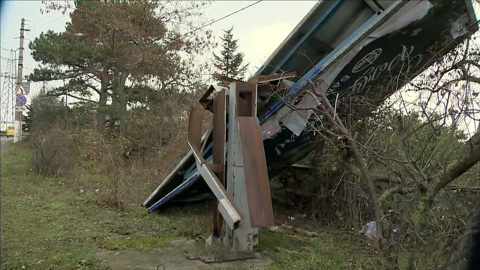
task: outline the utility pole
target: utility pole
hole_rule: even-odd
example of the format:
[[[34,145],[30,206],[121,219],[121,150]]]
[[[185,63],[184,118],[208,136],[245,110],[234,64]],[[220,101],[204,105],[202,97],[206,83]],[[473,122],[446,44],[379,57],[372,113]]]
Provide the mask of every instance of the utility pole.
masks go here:
[[[16,88],[16,96],[18,97],[23,94],[18,91],[22,86],[23,74],[23,65],[24,43],[24,32],[29,30],[25,28],[25,20],[23,17],[21,21],[20,36],[20,42],[19,51],[17,79]],[[14,143],[22,141],[22,120],[23,106],[19,106],[18,103],[15,108],[14,134]]]

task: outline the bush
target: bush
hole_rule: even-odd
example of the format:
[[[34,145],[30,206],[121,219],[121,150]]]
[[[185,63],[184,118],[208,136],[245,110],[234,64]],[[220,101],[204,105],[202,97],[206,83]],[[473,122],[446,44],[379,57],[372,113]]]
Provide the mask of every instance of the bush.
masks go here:
[[[39,174],[60,175],[72,174],[76,176],[72,184],[83,190],[95,190],[95,202],[101,206],[122,209],[128,204],[138,206],[174,167],[188,150],[187,140],[188,110],[197,98],[192,94],[166,93],[163,99],[147,107],[132,108],[128,113],[128,123],[125,136],[121,137],[116,129],[104,129],[95,122],[95,117],[91,117],[89,108],[85,109],[83,114],[80,108],[69,108],[67,120],[61,118],[66,114],[64,108],[47,98],[38,98],[35,107],[31,114],[32,126],[31,139],[35,153],[31,161],[34,171]]]
[[[73,171],[76,167],[76,161],[72,156],[70,150],[72,148],[73,142],[68,132],[63,128],[58,125],[54,125],[49,129],[32,134],[31,139],[31,143],[33,144],[34,152],[31,162],[32,169],[38,174],[43,175],[64,175]]]

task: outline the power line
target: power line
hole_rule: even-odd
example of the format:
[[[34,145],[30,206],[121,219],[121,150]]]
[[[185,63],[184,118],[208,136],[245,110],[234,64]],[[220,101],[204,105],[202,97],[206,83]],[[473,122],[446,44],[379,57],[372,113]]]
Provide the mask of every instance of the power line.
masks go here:
[[[36,62],[33,58],[29,47],[27,46],[25,49],[26,54],[24,55],[26,56],[25,58],[28,63],[31,67],[35,67],[36,63]],[[31,41],[33,41],[32,36],[30,32],[27,32],[27,35]],[[24,68],[31,70],[32,72],[32,69],[26,67]]]
[[[182,35],[172,40],[175,40],[185,36],[201,29],[207,26],[209,26],[215,23],[227,18],[240,12],[257,4],[263,1],[264,0],[259,0],[238,10],[224,16],[209,23],[203,25]]]
[[[58,10],[54,10],[56,11],[53,11],[49,14],[45,15],[45,17],[41,18],[37,21],[34,23],[38,24],[43,23],[52,18],[56,16],[55,15],[59,14],[60,11]]]
[[[39,29],[43,27],[59,20],[65,17],[63,15],[50,21],[46,23],[42,24],[38,26],[33,26],[33,28]]]

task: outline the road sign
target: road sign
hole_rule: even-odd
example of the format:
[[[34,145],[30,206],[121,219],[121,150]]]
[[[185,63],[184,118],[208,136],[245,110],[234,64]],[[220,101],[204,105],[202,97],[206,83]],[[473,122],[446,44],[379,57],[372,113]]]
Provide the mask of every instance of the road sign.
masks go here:
[[[28,94],[23,84],[20,84],[17,88],[15,92],[15,95],[19,96],[20,95],[24,95]]]
[[[30,92],[30,81],[26,81],[22,82],[22,84],[25,90],[26,94],[29,94]]]
[[[24,95],[20,95],[16,97],[16,104],[19,106],[24,106],[27,102],[27,100],[25,96]]]

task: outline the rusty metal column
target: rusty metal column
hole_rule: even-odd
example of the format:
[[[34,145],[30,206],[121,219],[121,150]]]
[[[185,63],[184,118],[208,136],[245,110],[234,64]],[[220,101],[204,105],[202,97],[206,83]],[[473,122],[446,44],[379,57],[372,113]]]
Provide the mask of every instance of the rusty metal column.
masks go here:
[[[251,228],[250,223],[250,215],[248,210],[248,206],[245,186],[241,183],[240,179],[244,179],[243,160],[241,151],[240,138],[237,119],[237,83],[231,83],[229,89],[229,95],[228,99],[229,103],[229,118],[227,164],[227,192],[233,195],[234,202],[244,215],[243,219],[236,230],[227,227],[224,241],[224,245],[231,248],[235,251],[252,251],[255,243],[252,241],[248,241],[248,235],[258,235],[258,228]]]
[[[229,116],[227,166],[227,192],[233,196],[234,203],[244,215],[235,231],[227,227],[223,245],[232,248],[233,251],[250,252],[255,251],[258,241],[258,228],[273,225],[273,215],[264,150],[259,127],[256,116],[256,85],[245,83],[234,82],[229,85]]]
[[[212,158],[213,166],[215,166],[215,173],[222,185],[225,186],[225,152],[226,130],[226,91],[221,89],[213,98],[213,126],[212,133],[213,141]],[[223,219],[218,210],[218,200],[214,197],[212,206],[213,218],[213,236],[219,238],[221,233],[223,225]]]

